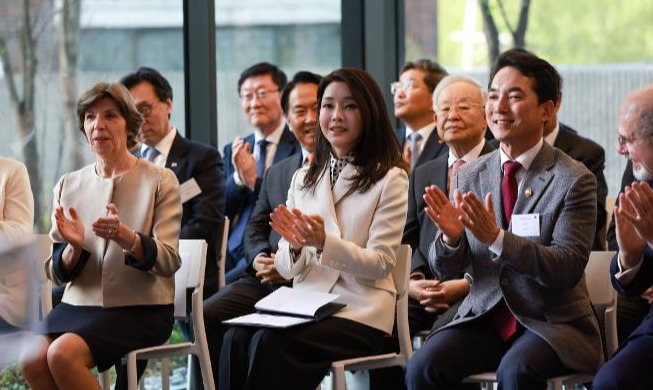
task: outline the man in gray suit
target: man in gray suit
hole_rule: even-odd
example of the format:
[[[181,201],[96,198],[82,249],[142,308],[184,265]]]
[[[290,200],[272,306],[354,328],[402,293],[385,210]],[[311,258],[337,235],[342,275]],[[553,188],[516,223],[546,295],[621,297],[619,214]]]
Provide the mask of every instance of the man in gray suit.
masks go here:
[[[408,389],[438,388],[463,389],[462,379],[471,374],[496,370],[500,389],[546,389],[546,379],[573,371],[595,373],[603,359],[598,325],[592,310],[584,278],[584,270],[588,259],[596,224],[596,179],[584,166],[542,140],[543,129],[554,109],[560,81],[557,71],[547,62],[523,50],[510,50],[499,57],[491,73],[488,99],[485,110],[487,123],[501,146],[498,150],[460,168],[454,182],[453,205],[438,187],[427,188],[427,213],[439,229],[429,254],[429,264],[436,277],[444,281],[457,276],[470,265],[471,291],[463,301],[453,321],[433,334],[408,364],[406,378]]]

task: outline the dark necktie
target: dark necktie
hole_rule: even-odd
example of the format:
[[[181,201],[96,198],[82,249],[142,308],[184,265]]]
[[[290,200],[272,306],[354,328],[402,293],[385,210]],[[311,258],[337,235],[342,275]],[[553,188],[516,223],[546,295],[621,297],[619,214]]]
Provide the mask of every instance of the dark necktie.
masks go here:
[[[411,153],[410,164],[411,170],[413,170],[417,164],[417,160],[419,159],[419,149],[422,137],[420,133],[415,132],[410,135],[410,149]]]
[[[465,164],[465,160],[461,159],[457,159],[452,165],[449,174],[448,184],[447,182],[448,187],[447,188],[449,194],[453,188],[452,183],[452,182],[455,177],[457,173],[457,172],[462,165]]]
[[[503,164],[503,178],[501,184],[501,192],[503,207],[503,214],[506,227],[509,225],[513,212],[514,206],[516,202],[518,190],[518,184],[516,180],[516,173],[522,165],[515,161],[508,161]],[[517,320],[507,306],[503,299],[494,310],[492,321],[493,328],[502,339],[506,341],[517,331]]]

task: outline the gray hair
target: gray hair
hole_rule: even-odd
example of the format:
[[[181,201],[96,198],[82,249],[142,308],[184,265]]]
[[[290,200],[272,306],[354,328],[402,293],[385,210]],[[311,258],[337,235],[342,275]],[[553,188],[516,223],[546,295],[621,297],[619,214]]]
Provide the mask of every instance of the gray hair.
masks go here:
[[[471,77],[463,75],[446,75],[438,84],[433,92],[433,108],[435,111],[437,103],[437,99],[440,93],[448,86],[455,83],[461,82],[469,84],[477,88],[481,94],[482,101],[482,105],[484,105],[487,98],[487,93],[484,87],[475,79]]]

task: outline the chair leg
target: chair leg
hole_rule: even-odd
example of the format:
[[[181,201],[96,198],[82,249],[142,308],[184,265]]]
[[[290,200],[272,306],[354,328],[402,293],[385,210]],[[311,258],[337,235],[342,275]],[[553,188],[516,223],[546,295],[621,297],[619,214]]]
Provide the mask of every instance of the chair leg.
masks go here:
[[[340,366],[332,366],[331,370],[332,382],[332,390],[346,390],[346,385],[345,372],[344,367]]]
[[[170,389],[170,362],[169,358],[162,358],[161,361],[161,377],[162,389]]]
[[[109,370],[106,370],[108,371],[98,373],[98,379],[102,390],[111,390],[111,386],[110,379]]]
[[[130,353],[127,356],[127,364],[128,386],[128,390],[138,390],[138,375],[136,363],[136,358],[134,354]]]

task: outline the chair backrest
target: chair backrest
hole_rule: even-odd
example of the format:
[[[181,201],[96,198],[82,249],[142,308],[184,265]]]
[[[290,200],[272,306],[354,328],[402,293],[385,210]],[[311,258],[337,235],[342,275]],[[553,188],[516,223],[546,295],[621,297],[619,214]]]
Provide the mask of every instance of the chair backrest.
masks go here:
[[[52,283],[45,274],[44,265],[45,260],[50,256],[52,248],[52,242],[47,234],[36,234],[35,239],[36,251],[38,260],[37,264],[39,277],[41,284],[40,299],[41,313],[41,317],[45,317],[52,308],[53,304],[52,299]]]
[[[395,265],[392,271],[393,279],[397,293],[396,312],[397,331],[400,348],[400,353],[405,355],[407,359],[410,359],[413,353],[408,320],[408,293],[407,293],[410,270],[410,261],[412,252],[409,245],[401,245],[397,253]]]
[[[203,301],[203,291],[207,245],[206,241],[200,239],[196,240],[187,239],[179,240],[179,252],[181,259],[181,266],[175,274],[175,317],[180,318],[186,318],[186,297],[187,289],[193,289],[193,301],[198,293],[199,299]]]
[[[219,274],[218,284],[219,290],[226,285],[225,274],[226,259],[227,247],[230,224],[229,218],[225,215],[224,220],[222,227],[218,233],[219,235],[218,239],[216,243],[217,249],[217,257]]]
[[[616,351],[618,344],[616,323],[617,319],[616,311],[617,301],[617,294],[611,283],[610,266],[611,261],[615,254],[613,251],[592,251],[585,270],[586,282],[591,302],[595,309],[603,310],[603,316],[598,315],[601,324],[602,336],[605,346],[606,357],[610,357]]]

